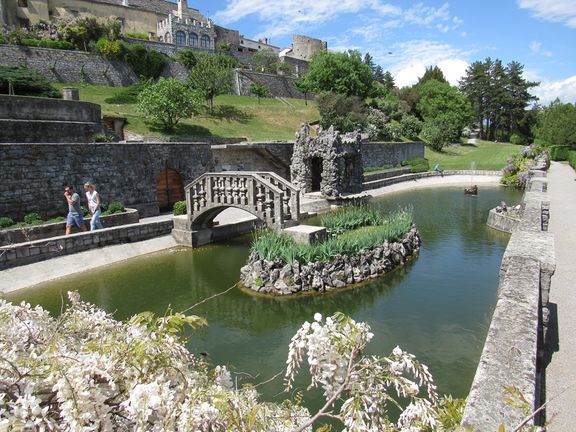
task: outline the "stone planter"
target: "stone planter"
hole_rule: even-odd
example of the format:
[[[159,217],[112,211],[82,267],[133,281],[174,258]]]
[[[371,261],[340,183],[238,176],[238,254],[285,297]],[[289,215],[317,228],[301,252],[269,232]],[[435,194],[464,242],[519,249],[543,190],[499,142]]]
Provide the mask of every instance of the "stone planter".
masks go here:
[[[13,228],[0,231],[0,246],[10,245],[55,237],[63,235],[65,231],[66,221],[61,222],[28,226],[20,228]],[[138,210],[126,208],[125,212],[102,216],[100,217],[105,228],[137,223],[139,222],[139,215]],[[90,217],[85,217],[84,220],[87,227],[89,227]]]
[[[305,264],[296,262],[288,264],[278,261],[269,261],[262,259],[258,253],[254,252],[249,256],[247,265],[241,268],[241,283],[246,287],[260,293],[276,295],[287,295],[310,292],[322,292],[355,284],[380,276],[404,264],[409,258],[417,253],[420,247],[421,239],[415,225],[399,242],[387,243],[363,250],[356,256],[338,255],[328,262],[312,262]]]

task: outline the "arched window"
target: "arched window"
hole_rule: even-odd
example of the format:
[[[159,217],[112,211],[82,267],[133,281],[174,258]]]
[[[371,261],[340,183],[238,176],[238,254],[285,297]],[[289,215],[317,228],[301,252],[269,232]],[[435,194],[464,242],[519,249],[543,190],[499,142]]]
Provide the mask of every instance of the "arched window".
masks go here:
[[[194,33],[190,33],[189,36],[189,45],[192,46],[198,46],[198,35]]]
[[[175,35],[175,41],[176,45],[186,45],[186,33],[182,31],[177,31]]]
[[[164,42],[169,43],[171,43],[172,42],[171,38],[171,34],[170,33],[166,33],[164,38]]]
[[[203,35],[200,40],[200,46],[203,48],[209,48],[211,47],[210,38],[208,35]]]

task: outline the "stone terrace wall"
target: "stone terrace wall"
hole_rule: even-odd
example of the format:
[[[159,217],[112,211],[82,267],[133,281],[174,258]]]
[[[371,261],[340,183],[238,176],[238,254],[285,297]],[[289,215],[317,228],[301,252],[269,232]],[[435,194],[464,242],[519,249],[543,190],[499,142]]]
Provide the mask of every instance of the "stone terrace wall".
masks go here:
[[[252,83],[256,83],[269,89],[269,96],[291,98],[304,98],[304,94],[298,90],[296,88],[294,84],[295,78],[291,77],[256,72],[245,70],[236,69],[234,78],[235,82],[236,94],[241,95],[251,95],[250,86]]]
[[[84,82],[104,86],[125,86],[136,82],[138,78],[127,63],[119,61],[110,61],[96,54],[76,51],[9,45],[0,45],[0,64],[7,66],[17,66],[24,65],[37,71],[51,81],[78,83]]]
[[[387,165],[395,165],[399,164],[403,161],[424,157],[424,143],[420,142],[404,142],[400,143],[386,142],[363,142],[362,149],[362,156],[364,167],[379,167]]]
[[[497,303],[463,417],[463,425],[478,431],[497,431],[500,424],[504,424],[508,430],[520,424],[525,416],[523,410],[515,408],[505,402],[506,395],[504,387],[516,387],[529,402],[531,411],[535,411],[541,404],[541,379],[543,372],[541,362],[543,352],[548,342],[548,300],[551,278],[555,269],[554,240],[553,235],[547,232],[548,208],[545,173],[535,170],[525,195],[523,216],[511,237],[502,261]]]
[[[216,171],[272,171],[287,179],[290,179],[290,165],[293,149],[293,143],[289,142],[266,143],[254,142],[243,143],[220,145],[212,145],[212,151],[214,158],[214,166]]]
[[[92,136],[99,133],[104,133],[105,129],[101,122],[101,110],[99,105],[93,103],[56,99],[20,96],[14,96],[0,95],[0,142],[85,142],[91,140]]]
[[[212,146],[214,157],[214,164],[216,171],[248,170],[263,171],[272,171],[288,179],[290,178],[290,167],[293,150],[294,142],[247,142],[218,146]],[[424,145],[420,142],[392,143],[379,143],[363,142],[361,148],[364,167],[374,166],[395,165],[405,160],[424,156]]]
[[[125,206],[138,209],[142,217],[158,214],[158,203],[156,195],[156,183],[158,175],[167,167],[177,170],[182,176],[184,185],[204,173],[212,170],[212,156],[210,145],[205,143],[141,143],[137,144],[107,143],[86,144],[0,144],[0,215],[19,220],[29,212],[39,212],[44,218],[65,214],[67,209],[63,194],[63,186],[70,182],[77,192],[81,192],[83,183],[87,181],[93,181],[105,202],[118,201],[123,202]]]

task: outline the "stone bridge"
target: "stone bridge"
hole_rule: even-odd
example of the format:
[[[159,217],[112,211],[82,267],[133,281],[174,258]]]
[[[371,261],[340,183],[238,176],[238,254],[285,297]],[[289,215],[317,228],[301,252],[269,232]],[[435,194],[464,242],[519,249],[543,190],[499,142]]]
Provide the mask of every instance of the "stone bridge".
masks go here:
[[[258,224],[277,230],[298,225],[300,218],[300,190],[280,176],[271,172],[228,171],[216,173],[205,173],[185,187],[187,214],[185,218],[185,225],[183,219],[175,218],[175,231],[181,234],[185,232],[188,239],[183,242],[196,246],[218,240],[223,237],[214,233],[220,228],[213,223],[215,217],[224,210],[231,207],[241,209],[257,217],[262,223]],[[228,228],[226,236],[230,236],[235,233]]]

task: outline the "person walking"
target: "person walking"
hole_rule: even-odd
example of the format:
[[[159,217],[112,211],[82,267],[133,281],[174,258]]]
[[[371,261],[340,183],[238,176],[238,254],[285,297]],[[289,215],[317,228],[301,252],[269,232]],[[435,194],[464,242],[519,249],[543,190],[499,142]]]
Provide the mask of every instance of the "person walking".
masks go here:
[[[101,213],[101,202],[100,197],[93,184],[87,181],[84,185],[85,192],[89,210],[91,215],[90,228],[91,232],[97,229],[102,229],[103,227],[102,223],[100,219]]]
[[[76,226],[83,231],[87,231],[84,222],[82,209],[80,203],[80,196],[74,192],[72,185],[67,185],[64,191],[64,195],[67,201],[68,205],[68,211],[66,227],[66,235],[70,235],[72,227]]]

